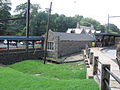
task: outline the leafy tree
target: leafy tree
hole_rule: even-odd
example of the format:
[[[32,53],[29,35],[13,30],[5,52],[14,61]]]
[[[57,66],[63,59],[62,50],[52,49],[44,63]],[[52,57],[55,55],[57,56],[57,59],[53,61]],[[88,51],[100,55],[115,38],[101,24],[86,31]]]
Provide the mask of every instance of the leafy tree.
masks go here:
[[[10,8],[10,6],[11,4],[7,2],[9,1],[5,0],[7,1],[3,0],[0,0],[0,20],[4,20],[10,18],[11,13],[10,15],[11,6]],[[5,30],[7,32],[8,25],[8,21],[2,21],[4,22],[0,22],[0,35],[5,35]]]
[[[76,23],[79,22],[80,22],[80,20],[84,17],[82,16],[77,15],[73,17],[68,17],[64,15],[61,15],[56,14],[52,15],[52,17],[51,24],[52,22],[51,26],[52,24],[51,28],[52,27],[51,29],[58,32],[67,32],[65,31],[69,28],[75,28],[76,27]]]
[[[16,31],[17,31],[16,35],[25,35],[26,29],[26,20],[18,20],[11,22],[13,23],[11,27],[16,27],[14,28],[15,30]],[[17,6],[16,7],[15,12],[17,12],[17,15],[12,16],[15,17],[17,17],[15,18],[20,17],[26,17],[27,9],[27,3],[23,3],[25,4],[21,4]],[[37,4],[30,4],[30,23],[33,22],[33,24],[29,24],[31,25],[35,25],[34,24],[33,20],[31,19],[34,19],[38,13],[38,12],[40,8],[41,7]],[[30,29],[31,30],[31,26]],[[31,32],[33,31],[29,31]]]
[[[26,25],[25,19],[21,19],[23,20],[10,20],[8,26],[8,31],[5,33],[8,35],[25,35],[25,23]],[[11,18],[15,18],[22,17],[20,15],[11,15]],[[24,32],[23,33],[23,31],[24,31]]]
[[[77,15],[76,14],[73,18],[75,22],[80,22],[83,18],[83,16]]]
[[[60,16],[55,19],[56,27],[56,31],[59,32],[64,32],[65,31],[64,27],[66,26],[66,19],[65,15],[58,15]]]
[[[10,4],[7,3],[7,0],[5,3],[4,0],[0,0],[0,20],[2,20],[10,18],[10,14],[11,16],[10,11],[11,9]]]
[[[104,25],[106,26],[106,30],[108,33],[112,33],[116,34],[120,33],[120,29],[115,25],[113,24],[109,24],[109,26],[108,28],[108,24]],[[109,29],[110,29],[110,30],[109,31]]]
[[[33,19],[32,17],[30,24],[31,30],[30,34],[32,35],[39,36],[44,34],[46,29],[47,19],[48,16],[46,12],[40,12],[37,14],[36,15]]]
[[[110,24],[110,29],[114,32],[120,32],[120,31],[116,25],[112,24]]]
[[[72,17],[68,17],[62,14],[62,15],[57,14],[53,14],[51,15],[50,24],[50,29],[57,32],[67,32],[65,31],[69,28],[76,28],[76,23],[79,22],[80,22],[81,25],[88,26],[90,27],[92,25],[94,26],[95,30],[99,30],[100,31],[103,33],[105,33],[106,32],[108,27],[106,25],[102,25],[97,21],[95,19],[89,18],[85,18],[82,16],[76,15]],[[31,4],[30,15],[30,35],[32,35],[39,36],[44,34],[46,30],[47,21],[48,17],[48,13],[45,11],[40,11],[40,6],[37,4]],[[6,33],[9,34],[11,33],[17,35],[25,35],[25,31],[26,27],[25,29],[26,24],[25,20],[18,20],[14,21],[9,21],[9,32]],[[15,12],[19,13],[10,17],[24,17],[26,16],[27,8],[27,3],[23,3],[25,4],[21,4],[16,7]],[[120,33],[119,29],[113,24],[110,24],[110,30],[107,32],[112,33]],[[2,26],[4,25],[0,23],[0,26]]]
[[[16,6],[15,12],[16,12],[20,15],[24,17],[26,17],[27,9],[27,1],[26,3],[18,5],[19,6]],[[30,10],[31,14],[39,13],[38,12],[38,11],[40,8],[41,7],[37,4],[30,4]]]
[[[57,27],[56,18],[60,17],[59,16],[56,12],[55,14],[51,15],[50,24],[50,29],[53,31],[57,31]]]
[[[112,30],[108,30],[107,32],[113,34],[118,34],[118,32],[113,32]]]
[[[96,28],[96,30],[101,31],[101,33],[105,33],[106,31],[106,29],[104,25],[97,25]]]
[[[82,18],[82,20],[80,22],[81,25],[88,26],[94,25],[95,28],[97,28],[95,27],[101,24],[97,21],[91,18]]]
[[[80,24],[86,26],[91,27],[89,26],[93,25],[95,30],[100,31],[103,33],[107,32],[106,31],[106,26],[105,25],[101,25],[100,22],[97,21],[91,18],[82,18],[80,22]]]

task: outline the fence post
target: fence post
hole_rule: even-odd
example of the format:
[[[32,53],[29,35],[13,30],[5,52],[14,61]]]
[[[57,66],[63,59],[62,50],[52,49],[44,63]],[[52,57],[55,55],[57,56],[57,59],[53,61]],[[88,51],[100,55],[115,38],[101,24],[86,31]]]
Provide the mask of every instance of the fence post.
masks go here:
[[[88,53],[87,54],[89,59],[90,57],[90,49],[88,49]]]
[[[105,69],[106,67],[109,71],[110,69],[110,64],[102,64],[101,69],[101,79],[100,86],[100,90],[109,90],[106,84],[105,83],[105,79],[107,82],[109,86],[110,79],[110,75]]]
[[[86,55],[86,50],[83,50],[83,58],[85,61]]]
[[[94,53],[92,51],[90,54],[89,61],[90,59],[90,64],[93,64],[93,59]]]
[[[7,40],[7,48],[8,52],[10,48],[9,45],[9,40]]]
[[[88,49],[85,49],[86,57],[89,57],[87,56],[88,54]]]
[[[44,50],[44,40],[42,40],[41,45],[41,49]]]
[[[91,49],[86,49],[86,54],[87,58],[89,58],[90,50]]]
[[[94,56],[93,67],[93,75],[96,75],[97,74],[98,64],[98,56]]]

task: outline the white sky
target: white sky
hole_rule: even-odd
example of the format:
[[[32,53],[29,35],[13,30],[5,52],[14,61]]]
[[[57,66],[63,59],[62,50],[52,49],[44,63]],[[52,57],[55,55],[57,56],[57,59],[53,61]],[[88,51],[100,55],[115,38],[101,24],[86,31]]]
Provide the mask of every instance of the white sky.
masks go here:
[[[65,14],[67,16],[73,16],[77,14],[82,15],[85,17],[89,17],[94,19],[98,21],[102,24],[103,24],[107,23],[108,19],[107,21],[108,14],[108,12],[110,16],[120,16],[120,0],[31,0],[31,3],[41,4],[40,5],[42,9],[50,7],[49,6],[51,1],[53,2],[52,11],[52,13]],[[26,0],[11,0],[12,4],[12,9],[14,10],[16,6],[22,3],[24,3],[28,1]],[[118,18],[112,18],[110,19],[110,23],[112,23],[116,25],[120,28],[120,17]]]

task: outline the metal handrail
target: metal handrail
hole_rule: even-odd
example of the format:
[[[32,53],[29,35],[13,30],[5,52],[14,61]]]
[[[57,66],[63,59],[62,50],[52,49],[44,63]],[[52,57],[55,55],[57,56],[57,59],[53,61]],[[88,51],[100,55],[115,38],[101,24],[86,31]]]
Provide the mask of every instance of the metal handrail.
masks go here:
[[[106,66],[105,69],[116,81],[120,84],[120,80],[114,73],[110,72],[108,68]]]

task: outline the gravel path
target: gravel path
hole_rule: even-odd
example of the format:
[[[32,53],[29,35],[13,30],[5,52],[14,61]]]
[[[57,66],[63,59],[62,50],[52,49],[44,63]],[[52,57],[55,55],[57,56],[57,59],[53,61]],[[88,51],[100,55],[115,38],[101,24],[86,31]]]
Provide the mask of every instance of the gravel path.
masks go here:
[[[83,59],[83,55],[79,53],[75,54],[74,54],[66,58],[64,61],[73,61],[82,60]]]

